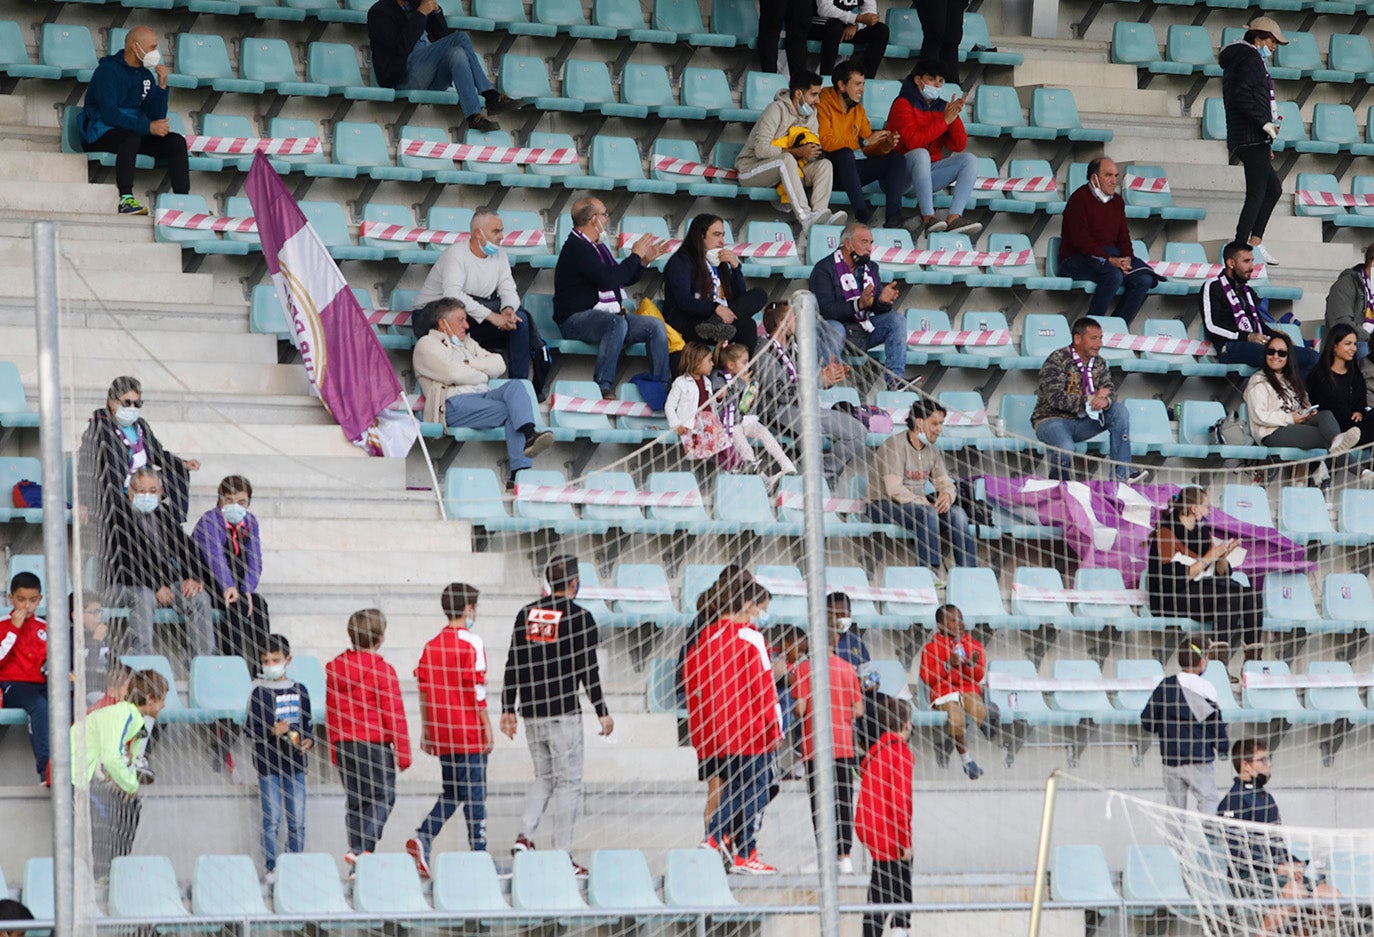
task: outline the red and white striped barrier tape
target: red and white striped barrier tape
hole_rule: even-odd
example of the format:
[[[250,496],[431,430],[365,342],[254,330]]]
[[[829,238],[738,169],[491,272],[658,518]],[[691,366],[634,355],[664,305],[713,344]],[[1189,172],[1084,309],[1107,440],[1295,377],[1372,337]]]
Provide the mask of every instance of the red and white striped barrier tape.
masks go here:
[[[259,151],[269,155],[309,155],[321,152],[321,140],[317,137],[287,138],[242,138],[193,135],[185,138],[188,152],[221,155],[250,155]]]
[[[1029,265],[1034,262],[1034,253],[1031,249],[1015,252],[990,252],[940,249],[932,250],[923,250],[911,248],[889,247],[874,250],[871,256],[875,262],[893,265],[957,266],[962,267],[980,266],[989,267]]]
[[[653,155],[652,160],[652,168],[662,172],[715,179],[734,180],[738,179],[738,171],[701,163],[679,159],[663,155]]]
[[[1029,192],[1053,192],[1057,190],[1057,183],[1054,177],[996,178],[986,178],[980,177],[975,180],[974,187],[976,191]]]
[[[516,484],[515,495],[518,500],[542,502],[601,505],[662,507],[698,507],[702,505],[701,492],[693,490],[666,492],[652,492],[632,490],[590,489],[558,486],[528,485]]]
[[[1202,280],[1215,278],[1221,274],[1224,269],[1223,265],[1179,262],[1157,261],[1148,261],[1149,266],[1160,276],[1179,279]],[[1255,263],[1251,278],[1264,276],[1265,265],[1261,263]]]
[[[569,148],[539,148],[484,146],[417,140],[404,137],[400,142],[400,151],[402,155],[460,161],[469,160],[481,162],[528,165],[576,165],[579,159],[576,150]]]
[[[623,251],[627,250],[642,237],[645,236],[645,232],[621,232],[618,236],[618,240],[619,248]],[[665,253],[672,253],[677,251],[681,246],[683,242],[681,239],[670,239],[665,242],[667,246]]]
[[[778,240],[755,243],[738,243],[730,246],[730,250],[739,257],[756,259],[765,258],[796,258],[798,255],[795,242],[790,240]]]
[[[611,400],[573,397],[565,395],[553,394],[551,398],[551,409],[560,412],[591,414],[603,414],[607,416],[654,417],[655,413],[646,403],[623,400]]]
[[[650,586],[611,586],[605,585],[587,586],[579,585],[577,597],[581,599],[608,601],[662,601],[671,602],[671,593],[666,585]]]
[[[1154,193],[1167,193],[1171,191],[1167,178],[1163,177],[1144,177],[1126,173],[1123,180],[1123,185],[1127,190]]]
[[[409,324],[413,311],[405,311],[385,309],[377,309],[367,313],[367,321],[374,326],[403,326]]]
[[[962,346],[966,347],[1007,346],[1012,344],[1011,331],[1004,329],[965,331],[941,330],[914,331],[909,334],[907,344],[913,346]]]
[[[823,510],[827,512],[850,514],[861,513],[866,509],[865,501],[853,499],[829,498],[824,501]],[[776,505],[783,508],[798,510],[804,509],[804,500],[802,492],[788,491],[777,494]]]
[[[1209,342],[1163,336],[1141,336],[1124,333],[1103,333],[1103,345],[1110,348],[1157,353],[1198,356],[1206,356],[1211,354],[1213,350]]]
[[[1242,671],[1241,682],[1243,687],[1257,689],[1273,689],[1288,688],[1297,689],[1320,688],[1360,687],[1374,686],[1374,673],[1316,674],[1269,673],[1260,671]]]
[[[360,236],[377,240],[412,243],[448,245],[468,240],[470,232],[457,232],[368,221],[363,221],[360,226]],[[506,231],[501,243],[502,247],[527,247],[544,245],[546,241],[545,231],[541,230]]]
[[[1055,589],[1032,586],[1020,583],[1013,583],[1013,595],[1026,601],[1049,602],[1065,602],[1083,605],[1128,605],[1139,606],[1147,604],[1148,598],[1142,590],[1120,589],[1075,589],[1067,588]]]
[[[1298,205],[1310,207],[1369,207],[1374,206],[1374,193],[1368,194],[1344,194],[1310,190],[1300,190],[1295,193],[1295,199]]]
[[[256,233],[257,227],[254,217],[230,217],[170,209],[156,209],[155,222],[157,226],[194,230],[203,230],[239,233]]]
[[[988,412],[984,409],[973,411],[965,411],[951,410],[947,411],[944,423],[945,427],[969,427],[986,426],[988,422]]]
[[[1028,692],[1147,691],[1152,690],[1161,681],[1155,677],[1054,678],[1031,676],[1023,676],[990,670],[987,676],[987,686],[989,690],[1004,692]]]

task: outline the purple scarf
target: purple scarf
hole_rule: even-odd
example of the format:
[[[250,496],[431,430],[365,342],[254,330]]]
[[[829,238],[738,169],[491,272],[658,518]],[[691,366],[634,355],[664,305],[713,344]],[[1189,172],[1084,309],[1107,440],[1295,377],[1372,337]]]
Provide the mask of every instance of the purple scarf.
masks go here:
[[[846,302],[857,304],[863,292],[866,269],[862,266],[856,271],[851,269],[843,255],[843,248],[836,250],[832,258],[837,270],[839,282],[843,297]],[[867,310],[858,309],[856,304],[855,315],[856,320],[861,322],[870,318]]]
[[[1085,398],[1090,398],[1096,393],[1096,385],[1092,373],[1092,366],[1091,361],[1086,364],[1074,348],[1070,345],[1069,349],[1074,363],[1080,373],[1082,382],[1082,393]]]
[[[1257,312],[1245,301],[1249,295],[1248,289],[1243,293],[1238,293],[1233,283],[1224,272],[1218,276],[1218,281],[1222,287],[1223,292],[1231,311],[1238,331],[1254,333],[1262,331]]]
[[[798,375],[796,367],[790,356],[782,345],[774,338],[770,338],[770,343],[781,364],[783,365],[787,372],[789,381],[792,385],[796,385],[798,380]]]

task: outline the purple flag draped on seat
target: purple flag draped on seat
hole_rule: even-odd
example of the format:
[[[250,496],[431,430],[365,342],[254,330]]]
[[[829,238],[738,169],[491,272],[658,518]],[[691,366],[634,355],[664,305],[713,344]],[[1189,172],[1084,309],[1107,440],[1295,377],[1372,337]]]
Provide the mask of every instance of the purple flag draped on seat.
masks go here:
[[[372,455],[404,456],[418,436],[418,424],[403,410],[398,413],[389,409],[400,401],[401,386],[362,309],[339,268],[266,157],[257,152],[245,183],[269,272],[292,329],[293,341],[301,353],[310,383],[349,440]]]

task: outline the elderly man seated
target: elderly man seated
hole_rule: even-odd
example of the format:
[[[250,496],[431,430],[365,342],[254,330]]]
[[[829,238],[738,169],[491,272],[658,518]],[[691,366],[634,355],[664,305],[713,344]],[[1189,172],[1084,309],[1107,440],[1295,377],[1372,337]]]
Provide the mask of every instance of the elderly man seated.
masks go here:
[[[533,402],[518,381],[511,381],[491,389],[489,381],[505,373],[505,364],[501,356],[485,350],[469,336],[469,320],[463,303],[449,296],[427,304],[418,311],[414,320],[417,334],[423,332],[413,351],[413,365],[425,398],[423,417],[426,422],[441,422],[447,426],[480,429],[504,427],[510,473],[531,467],[532,457],[547,449],[553,440],[552,432],[536,430]]]

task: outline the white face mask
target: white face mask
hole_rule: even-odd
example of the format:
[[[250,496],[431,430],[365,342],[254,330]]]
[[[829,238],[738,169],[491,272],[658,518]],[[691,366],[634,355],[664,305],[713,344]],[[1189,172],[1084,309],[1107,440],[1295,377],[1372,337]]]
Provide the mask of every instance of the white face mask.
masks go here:
[[[120,406],[115,411],[114,416],[118,424],[122,427],[131,427],[138,421],[140,412],[139,408],[124,406]]]
[[[931,446],[932,442],[924,431],[918,431],[917,437],[919,442],[924,446]]]
[[[940,100],[942,95],[942,89],[933,85],[922,85],[921,92],[925,100],[934,101]]]
[[[837,620],[837,629],[841,634],[846,633],[851,630],[853,622],[852,617],[842,617]]]
[[[708,263],[712,266],[719,266],[721,250],[720,248],[715,248],[707,251],[705,256]]]
[[[246,506],[235,503],[232,503],[222,506],[221,511],[223,516],[227,523],[237,525],[243,522],[246,517],[248,510]]]
[[[160,49],[156,48],[141,54],[141,62],[144,67],[150,70],[154,69],[161,64],[161,56]]]
[[[797,105],[797,111],[799,116],[803,118],[810,117],[814,112],[814,108],[808,103],[801,101]]]
[[[277,680],[285,678],[286,668],[286,663],[281,664],[263,665],[262,669],[263,677],[268,680]]]

